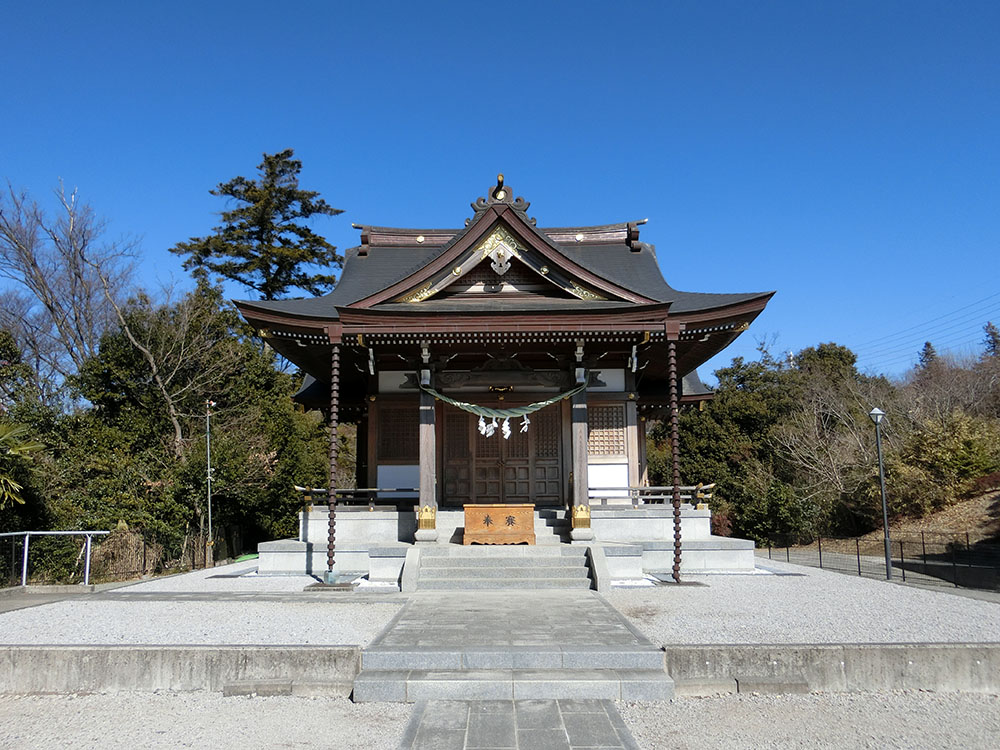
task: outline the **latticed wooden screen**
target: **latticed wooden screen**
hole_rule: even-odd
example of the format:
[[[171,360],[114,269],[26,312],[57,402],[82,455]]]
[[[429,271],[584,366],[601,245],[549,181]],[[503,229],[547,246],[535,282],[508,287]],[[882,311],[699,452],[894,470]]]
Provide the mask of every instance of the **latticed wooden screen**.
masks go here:
[[[419,461],[419,412],[416,402],[411,406],[381,405],[379,409],[378,428],[378,459],[385,461]]]
[[[469,415],[462,411],[451,409],[445,412],[445,436],[446,454],[449,458],[464,459],[469,457]]]
[[[626,456],[625,406],[621,404],[588,406],[588,423],[589,427],[588,444],[588,454],[592,456]]]
[[[529,429],[533,434],[535,442],[535,455],[539,458],[558,458],[560,454],[560,436],[559,423],[561,416],[558,405],[543,409],[530,416],[532,422]]]
[[[466,274],[460,281],[469,286],[481,283],[487,286],[499,286],[505,283],[515,286],[522,286],[539,283],[539,276],[519,263],[513,263],[510,269],[502,277],[495,272],[488,263],[481,263]]]

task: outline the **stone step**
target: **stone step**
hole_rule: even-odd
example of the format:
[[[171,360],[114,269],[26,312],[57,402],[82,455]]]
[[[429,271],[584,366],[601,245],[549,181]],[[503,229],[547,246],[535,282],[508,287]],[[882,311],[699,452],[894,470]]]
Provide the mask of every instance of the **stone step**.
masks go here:
[[[418,590],[424,591],[429,590],[519,590],[542,589],[591,589],[591,582],[589,577],[577,578],[564,577],[556,578],[526,578],[522,579],[470,578],[455,578],[427,579],[422,574],[418,584]]]
[[[560,544],[542,547],[536,544],[431,544],[421,548],[421,557],[469,557],[473,558],[490,557],[564,557],[578,558],[583,557],[587,554],[587,548],[581,545]]]
[[[664,651],[650,644],[646,647],[527,647],[513,648],[500,646],[417,650],[410,647],[392,647],[376,646],[362,652],[362,669],[400,671],[419,670],[542,669],[644,669],[659,671],[664,670]]]
[[[355,702],[387,701],[392,702],[414,702],[422,700],[464,700],[581,699],[632,700],[661,701],[673,698],[673,680],[662,670],[599,669],[559,670],[502,670],[364,670],[355,679],[353,697]]]
[[[541,564],[530,566],[514,566],[476,567],[460,565],[454,566],[430,566],[422,568],[420,575],[420,581],[447,578],[481,578],[512,579],[545,578],[585,578],[589,576],[589,571],[582,565],[567,566],[545,565]]]
[[[469,568],[485,568],[494,569],[499,567],[512,568],[544,567],[551,568],[569,568],[584,567],[584,560],[583,556],[575,557],[563,557],[557,556],[539,557],[510,557],[494,555],[488,556],[453,556],[441,557],[421,555],[421,569],[462,567]]]

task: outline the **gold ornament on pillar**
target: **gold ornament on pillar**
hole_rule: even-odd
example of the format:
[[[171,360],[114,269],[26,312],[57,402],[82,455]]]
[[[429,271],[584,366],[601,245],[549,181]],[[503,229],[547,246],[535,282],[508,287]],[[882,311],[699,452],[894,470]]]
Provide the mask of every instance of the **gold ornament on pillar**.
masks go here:
[[[418,510],[418,529],[425,530],[432,530],[436,528],[436,508],[429,505],[425,505]]]
[[[591,528],[591,510],[589,505],[574,505],[572,512],[572,528]]]

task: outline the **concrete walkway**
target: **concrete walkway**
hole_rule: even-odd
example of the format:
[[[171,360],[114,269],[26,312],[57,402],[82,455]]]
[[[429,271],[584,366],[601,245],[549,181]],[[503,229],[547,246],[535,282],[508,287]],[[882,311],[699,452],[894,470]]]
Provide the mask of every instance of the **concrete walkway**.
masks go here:
[[[580,748],[603,748],[607,750],[639,750],[613,702],[604,700],[519,700],[515,701],[431,701],[417,703],[400,747],[404,749],[425,750],[574,750]]]

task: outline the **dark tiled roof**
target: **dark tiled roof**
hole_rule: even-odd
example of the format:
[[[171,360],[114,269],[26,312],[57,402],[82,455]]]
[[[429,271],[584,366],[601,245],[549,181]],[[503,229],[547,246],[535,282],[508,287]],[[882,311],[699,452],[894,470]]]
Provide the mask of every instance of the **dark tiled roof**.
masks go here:
[[[701,380],[697,370],[693,370],[683,377],[682,381],[681,396],[711,395],[715,392],[705,385]]]
[[[306,317],[337,318],[336,305],[345,306],[369,296],[405,278],[423,267],[442,251],[442,247],[382,248],[362,256],[356,246],[345,251],[344,267],[337,285],[333,291],[321,297],[265,301],[239,301],[240,305],[265,310]]]
[[[596,274],[623,287],[660,302],[672,302],[671,313],[689,312],[733,304],[764,296],[769,293],[718,294],[682,292],[674,289],[665,281],[659,267],[654,247],[645,243],[635,243],[636,251],[624,244],[604,245],[560,245],[559,249],[572,260]]]
[[[240,305],[292,315],[334,319],[338,317],[335,306],[346,306],[372,295],[408,277],[448,250],[460,236],[460,232],[443,244],[429,247],[419,245],[371,247],[362,255],[357,247],[346,250],[344,267],[339,283],[332,292],[322,297],[271,301],[241,301]],[[672,303],[671,313],[694,312],[738,303],[767,296],[771,292],[732,294],[694,293],[675,290],[663,279],[653,245],[636,241],[633,249],[625,243],[557,243],[549,241],[550,245],[574,262],[598,276],[655,301]],[[518,309],[593,309],[617,304],[626,307],[631,303],[590,302],[552,298],[543,300],[519,300]],[[484,309],[496,310],[497,301],[437,302],[432,298],[418,304],[423,309],[444,311],[476,310],[481,304]],[[379,308],[397,309],[395,303],[382,303]],[[406,304],[406,309],[412,310],[414,305]],[[557,230],[564,233],[574,228]],[[615,228],[623,225],[606,225]]]

